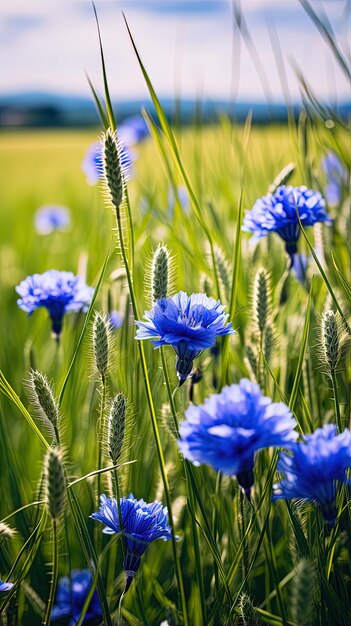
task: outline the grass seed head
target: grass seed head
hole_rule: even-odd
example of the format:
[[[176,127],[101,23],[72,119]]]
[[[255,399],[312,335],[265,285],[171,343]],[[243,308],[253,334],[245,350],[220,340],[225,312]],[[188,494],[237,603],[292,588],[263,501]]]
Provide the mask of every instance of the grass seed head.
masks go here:
[[[102,378],[106,376],[108,370],[109,360],[109,352],[111,333],[110,325],[108,320],[105,316],[98,312],[96,312],[94,317],[93,328],[93,346],[95,365]]]
[[[119,393],[114,398],[111,403],[110,411],[108,419],[108,431],[107,436],[108,452],[113,464],[116,464],[121,454],[124,439],[127,407],[127,400],[123,393]]]
[[[167,248],[164,244],[159,244],[152,258],[151,273],[151,289],[152,303],[154,303],[160,299],[167,297],[169,283],[170,267],[170,254]]]
[[[46,455],[44,468],[45,476],[45,485],[46,489],[45,498],[49,514],[53,520],[58,520],[62,515],[64,509],[66,492],[66,484],[64,474],[61,451],[57,448],[52,448]]]

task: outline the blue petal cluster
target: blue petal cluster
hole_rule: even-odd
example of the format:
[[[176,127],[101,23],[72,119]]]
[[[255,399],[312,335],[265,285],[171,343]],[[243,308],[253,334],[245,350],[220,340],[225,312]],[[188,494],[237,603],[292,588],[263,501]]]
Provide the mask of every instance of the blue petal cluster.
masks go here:
[[[144,119],[141,114],[137,114],[127,118],[119,125],[118,130],[118,136],[122,143],[128,148],[139,144],[146,139],[150,135],[149,130],[147,125]]]
[[[101,504],[99,511],[91,515],[93,519],[105,524],[104,533],[110,534],[122,532],[125,556],[123,566],[126,573],[126,591],[128,590],[141,562],[141,558],[150,543],[157,539],[172,540],[172,530],[167,524],[167,508],[162,506],[161,502],[146,503],[143,499],[138,500],[131,494],[127,498],[121,498],[120,505],[122,524],[122,530],[120,526],[117,502],[114,498],[108,498],[104,495],[100,496]]]
[[[277,469],[286,476],[279,484],[275,485],[273,499],[298,499],[304,501],[310,500],[319,505],[326,522],[332,526],[335,522],[336,514],[335,501],[338,483],[347,483],[347,471],[351,466],[351,432],[346,429],[338,435],[336,425],[328,424],[322,428],[316,429],[314,433],[303,437],[303,441],[295,445],[293,449],[293,457],[282,452],[277,465]]]
[[[109,322],[112,330],[115,331],[119,329],[123,324],[124,320],[124,315],[118,311],[116,310],[112,310],[109,314]]]
[[[50,205],[39,208],[35,215],[35,225],[36,229],[39,234],[46,235],[57,230],[62,230],[70,223],[70,215],[68,209],[62,206],[48,206]]]
[[[68,312],[81,311],[86,311],[92,298],[94,292],[93,288],[86,285],[83,279],[79,276],[75,276],[72,272],[68,272],[55,270],[50,270],[41,274],[35,274],[26,278],[16,288],[17,293],[21,296],[17,301],[18,306],[30,315],[39,307],[44,307],[48,310],[52,323],[52,329],[55,336],[59,337],[62,329],[62,325],[64,314]]]
[[[9,590],[13,587],[13,583],[9,582],[2,582],[0,579],[0,592],[4,591],[8,591]]]
[[[89,570],[73,570],[70,577],[66,576],[59,579],[58,584],[55,604],[52,611],[51,620],[53,622],[63,619],[69,619],[68,626],[74,626],[78,620],[92,583],[92,577]],[[100,603],[97,592],[95,590],[84,619],[82,623],[86,625],[99,624],[101,620],[102,614]]]
[[[327,183],[324,192],[328,205],[332,206],[336,206],[341,203],[343,188],[347,186],[347,171],[337,155],[333,152],[328,152],[323,158],[321,164],[322,168],[327,178]]]
[[[103,147],[101,142],[96,142],[89,147],[82,163],[82,169],[87,179],[87,181],[90,185],[94,185],[103,178]],[[119,140],[119,153],[122,171],[122,172],[126,181],[131,177],[132,169],[132,163],[134,159],[132,152],[121,142]]]
[[[147,322],[139,321],[134,322],[138,325],[136,339],[141,340],[160,337],[153,343],[156,348],[165,345],[171,345],[176,353],[177,357],[176,369],[179,381],[179,385],[183,384],[191,372],[194,359],[205,349],[215,345],[217,337],[234,333],[231,322],[227,322],[228,314],[224,313],[224,308],[219,301],[200,293],[189,295],[182,291],[172,297],[159,299],[151,311],[147,311],[143,314]]]
[[[255,238],[259,239],[272,232],[276,232],[285,242],[288,254],[293,257],[297,250],[297,243],[300,233],[300,227],[296,212],[297,210],[303,227],[311,226],[318,222],[331,222],[325,210],[325,202],[320,193],[302,186],[296,187],[282,185],[276,189],[275,193],[266,195],[257,200],[252,209],[246,212],[243,224],[243,230],[254,234]]]
[[[201,405],[190,405],[186,412],[186,419],[181,423],[179,447],[184,457],[197,464],[209,464],[216,470],[229,475],[236,475],[238,482],[248,496],[253,484],[254,454],[260,449],[270,447],[291,447],[296,442],[298,435],[294,429],[296,422],[287,406],[282,403],[275,403],[268,397],[263,396],[259,386],[247,379],[242,379],[239,384],[224,387],[221,393],[212,395]]]

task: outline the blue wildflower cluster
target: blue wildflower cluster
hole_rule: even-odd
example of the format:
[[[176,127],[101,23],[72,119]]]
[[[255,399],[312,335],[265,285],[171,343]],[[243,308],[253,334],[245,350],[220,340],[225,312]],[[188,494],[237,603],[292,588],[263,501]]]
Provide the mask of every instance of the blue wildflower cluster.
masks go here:
[[[39,208],[35,215],[35,225],[36,229],[39,234],[46,235],[58,230],[64,229],[70,223],[70,215],[68,209],[62,206],[48,206],[50,205]]]
[[[255,454],[260,449],[270,447],[290,447],[296,442],[298,435],[295,430],[296,422],[286,404],[273,402],[270,398],[263,396],[258,385],[246,379],[242,379],[239,385],[233,385],[223,388],[222,392],[211,396],[200,406],[191,405],[186,412],[186,420],[181,423],[179,447],[183,455],[195,464],[209,464],[216,470],[229,475],[236,475],[238,482],[248,497],[254,481],[253,473]]]
[[[325,202],[320,193],[303,186],[295,187],[282,185],[278,187],[274,193],[266,195],[257,200],[252,209],[246,212],[243,224],[243,230],[252,233],[257,240],[274,231],[284,240],[287,252],[292,259],[297,250],[297,243],[300,233],[300,226],[297,215],[297,211],[303,228],[313,225],[318,222],[331,223],[325,209]]]
[[[126,573],[126,581],[125,592],[128,590],[140,565],[141,558],[150,543],[157,539],[172,540],[172,530],[167,524],[167,508],[162,506],[161,502],[146,503],[143,499],[138,500],[131,494],[126,498],[120,498],[120,508],[122,529],[119,520],[118,504],[114,498],[108,498],[103,494],[100,499],[101,505],[98,512],[91,515],[93,519],[106,525],[102,532],[107,534],[122,533],[124,548],[124,559],[123,566]]]
[[[302,501],[311,501],[320,506],[324,519],[330,526],[334,526],[337,512],[335,505],[338,484],[348,483],[347,471],[351,466],[351,432],[346,429],[338,435],[336,425],[328,424],[309,435],[303,435],[303,441],[293,446],[293,456],[286,453],[281,453],[276,469],[286,476],[279,484],[275,485],[273,499],[296,499]]]
[[[87,286],[82,278],[69,272],[54,270],[50,270],[41,274],[35,274],[26,278],[15,288],[20,297],[17,301],[18,306],[30,315],[39,307],[43,307],[47,309],[51,319],[53,333],[57,339],[61,333],[64,314],[69,312],[86,311],[88,308],[94,291],[92,287]]]
[[[176,368],[180,386],[185,382],[192,370],[194,359],[200,355],[202,351],[215,345],[217,337],[234,333],[231,322],[227,322],[228,314],[224,313],[224,308],[219,301],[200,293],[193,294],[189,297],[185,292],[181,291],[172,297],[159,299],[151,310],[144,313],[146,322],[136,321],[138,328],[136,338],[139,340],[160,338],[152,342],[156,348],[166,345],[171,345],[177,355]]]
[[[68,626],[74,626],[78,621],[86,599],[92,584],[92,577],[89,570],[73,570],[70,576],[61,577],[58,582],[58,585],[55,604],[52,611],[51,617],[51,621],[55,622],[63,619],[68,620]],[[87,626],[91,625],[100,624],[102,615],[100,603],[96,589],[93,594],[84,619],[82,623]]]
[[[327,179],[327,183],[324,190],[325,195],[328,205],[332,207],[339,205],[342,199],[343,188],[347,186],[348,178],[347,171],[337,155],[333,152],[328,152],[322,159],[321,165]]]

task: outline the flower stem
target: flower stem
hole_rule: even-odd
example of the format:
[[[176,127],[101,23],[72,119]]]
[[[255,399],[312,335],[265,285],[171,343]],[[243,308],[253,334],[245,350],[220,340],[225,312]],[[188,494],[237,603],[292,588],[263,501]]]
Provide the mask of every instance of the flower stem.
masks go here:
[[[189,483],[188,462],[184,460],[185,471],[187,480],[186,480],[188,500],[188,504],[191,515],[192,535],[194,547],[196,575],[200,596],[202,616],[200,616],[200,623],[205,623],[206,611],[204,585],[202,573],[202,564],[197,525],[195,519],[195,498]],[[172,414],[175,431],[178,438],[179,438],[179,429],[175,402],[170,383],[166,361],[163,347],[161,346],[160,351],[163,371]]]
[[[104,436],[105,424],[105,416],[106,390],[106,379],[104,375],[101,375],[101,393],[100,410],[98,422],[98,470],[100,470],[102,466],[102,456]],[[99,505],[99,500],[101,493],[101,475],[99,472],[98,476],[97,487],[97,495],[98,507]]]
[[[178,589],[180,595],[184,621],[184,626],[189,626],[189,622],[184,587],[179,555],[177,550],[174,525],[169,487],[164,458],[152,394],[144,350],[142,342],[138,341],[138,346],[142,369],[147,399],[151,420],[152,427],[161,475],[163,483],[169,522],[172,529],[172,545]],[[138,310],[134,292],[133,281],[126,253],[123,236],[123,231],[121,219],[120,208],[116,208],[116,218],[119,241],[123,263],[125,267],[129,291],[134,318],[138,320]]]
[[[53,568],[51,585],[50,590],[49,598],[46,609],[44,620],[44,626],[49,626],[50,624],[51,616],[56,590],[58,575],[58,549],[57,526],[57,520],[53,519],[52,521],[53,545]]]

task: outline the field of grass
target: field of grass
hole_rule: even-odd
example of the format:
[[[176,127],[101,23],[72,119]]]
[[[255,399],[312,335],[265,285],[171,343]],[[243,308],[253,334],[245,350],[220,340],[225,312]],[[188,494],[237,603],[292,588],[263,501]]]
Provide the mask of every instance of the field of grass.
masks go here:
[[[193,403],[199,404],[226,384],[238,383],[244,377],[257,381],[265,395],[289,405],[303,434],[339,419],[343,428],[350,426],[351,364],[346,323],[339,319],[341,354],[333,381],[321,356],[321,319],[323,311],[338,308],[347,319],[350,312],[351,231],[350,206],[345,187],[339,205],[326,208],[333,222],[305,230],[312,246],[318,247],[323,276],[302,233],[298,241],[299,252],[309,256],[304,284],[291,272],[282,240],[274,233],[255,245],[247,233],[240,234],[240,209],[249,210],[289,162],[297,166],[289,183],[323,191],[327,181],[320,160],[329,151],[336,151],[347,170],[349,163],[347,131],[338,123],[330,129],[321,120],[304,118],[289,126],[239,127],[224,119],[212,127],[190,127],[176,133],[180,154],[201,210],[202,225],[191,206],[169,205],[170,184],[185,186],[165,139],[163,157],[152,137],[134,149],[137,156],[128,189],[133,225],[134,255],[126,217],[124,231],[139,317],[150,308],[150,263],[159,242],[166,244],[172,256],[172,278],[167,295],[183,290],[221,298],[237,333],[218,340],[218,354],[206,349],[194,364],[201,368],[202,378],[194,387]],[[185,601],[180,599],[171,542],[154,541],[147,551],[134,581],[122,603],[123,624],[157,626],[166,619],[169,625],[203,626],[272,624],[278,626],[350,626],[350,543],[351,531],[349,486],[339,488],[337,522],[330,532],[324,523],[319,508],[310,503],[271,500],[272,483],[277,481],[275,450],[266,449],[257,454],[251,502],[243,496],[236,480],[205,465],[189,468],[178,451],[172,407],[180,423],[189,404],[190,381],[183,385],[171,400],[165,380],[173,391],[177,385],[172,347],[164,349],[165,363],[150,342],[143,342],[148,373],[170,494]],[[123,326],[113,333],[106,392],[109,398],[122,391],[128,399],[127,426],[121,461],[125,464],[118,470],[121,495],[166,502],[138,345],[125,269],[119,251],[115,217],[99,186],[89,187],[80,166],[89,144],[97,139],[98,131],[3,132],[0,136],[1,188],[0,237],[1,331],[1,371],[41,430],[25,385],[31,367],[45,373],[59,396],[86,318],[84,314],[66,314],[60,345],[51,338],[48,312],[41,308],[30,317],[17,307],[15,288],[24,277],[51,269],[72,271],[85,277],[87,284],[96,287],[107,254],[107,264],[93,309],[107,313],[112,308],[124,314]],[[0,580],[17,581],[8,604],[6,594],[0,596],[0,608],[10,624],[40,625],[51,588],[53,533],[42,490],[43,462],[46,451],[11,391],[0,397],[0,447],[1,495],[0,518],[18,532],[0,546]],[[98,507],[98,479],[103,492],[116,496],[112,471],[87,478],[69,488],[65,512],[58,526],[58,577],[89,566],[101,572],[99,593],[105,596],[105,624],[118,623],[117,608],[125,584],[121,543],[101,533],[101,525],[88,518]],[[94,368],[92,326],[90,319],[62,397],[60,435],[69,482],[98,469],[101,395],[100,379]],[[44,236],[35,232],[35,210],[48,203],[68,206],[72,217],[69,229]],[[272,331],[272,340],[260,334],[255,317],[254,278],[260,267],[267,271],[270,307],[267,323]],[[22,507],[37,500],[41,503],[8,517]],[[215,249],[216,272],[211,258],[209,238]],[[13,622],[7,606],[14,607],[18,615]],[[103,467],[112,465],[104,450]]]

